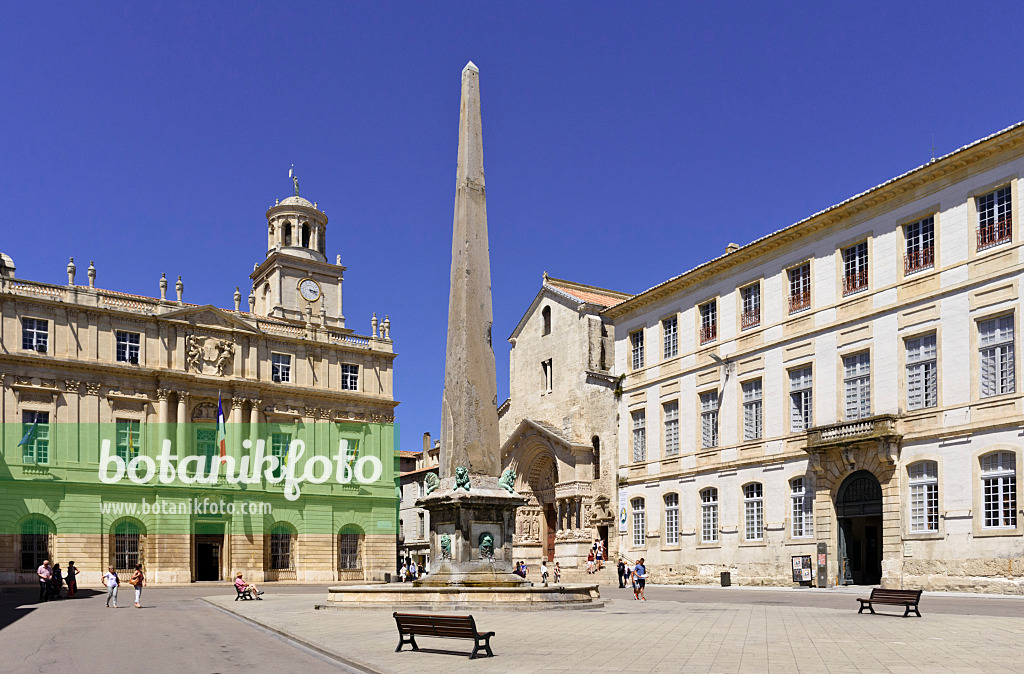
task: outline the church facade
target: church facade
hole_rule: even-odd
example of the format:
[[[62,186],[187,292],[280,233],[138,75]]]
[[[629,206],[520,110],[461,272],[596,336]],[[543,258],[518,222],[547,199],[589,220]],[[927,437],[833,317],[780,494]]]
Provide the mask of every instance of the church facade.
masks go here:
[[[616,408],[617,378],[612,375],[614,348],[612,327],[600,314],[601,310],[630,297],[626,294],[545,276],[541,288],[508,340],[513,346],[510,356],[510,398],[499,407],[502,468],[512,468],[517,474],[515,489],[530,501],[517,511],[513,553],[516,559],[535,565],[542,559],[558,563],[566,570],[584,568],[587,554],[596,540],[604,541],[606,550],[614,550],[618,542],[614,528]]]
[[[1021,512],[1024,406],[1018,353],[1022,276],[1019,177],[1024,170],[1024,125],[1019,123],[743,247],[730,245],[725,254],[601,312],[615,327],[615,372],[625,376],[618,412],[619,550],[630,559],[645,557],[656,580],[686,583],[717,583],[724,571],[741,585],[856,584],[1021,594],[1024,590],[1024,523]]]
[[[185,303],[183,283],[159,279],[159,297],[144,297],[97,287],[97,271],[90,262],[86,284],[76,283],[75,261],[67,265],[67,285],[20,279],[9,256],[0,267],[0,457],[0,583],[35,582],[35,569],[44,558],[64,565],[71,559],[84,574],[100,573],[110,565],[123,572],[142,562],[152,583],[228,580],[241,571],[249,581],[381,580],[394,569],[397,502],[394,459],[393,347],[389,319],[372,318],[370,335],[359,335],[346,326],[341,295],[345,267],[325,255],[327,216],[297,192],[267,210],[268,256],[253,270],[247,298],[236,288],[233,310]],[[145,485],[134,479],[152,463],[157,472]],[[224,472],[200,480],[217,460]],[[170,461],[161,461],[165,444],[176,452]],[[351,477],[362,468],[366,484]],[[366,468],[380,464],[380,475]],[[120,465],[122,478],[111,481]]]

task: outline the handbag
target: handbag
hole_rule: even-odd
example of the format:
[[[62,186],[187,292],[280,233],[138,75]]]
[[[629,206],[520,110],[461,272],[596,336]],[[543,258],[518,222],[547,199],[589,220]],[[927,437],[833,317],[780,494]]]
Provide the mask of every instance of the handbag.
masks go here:
[[[129,584],[133,586],[137,585],[138,581],[139,583],[139,578],[136,576],[134,576],[129,579]]]

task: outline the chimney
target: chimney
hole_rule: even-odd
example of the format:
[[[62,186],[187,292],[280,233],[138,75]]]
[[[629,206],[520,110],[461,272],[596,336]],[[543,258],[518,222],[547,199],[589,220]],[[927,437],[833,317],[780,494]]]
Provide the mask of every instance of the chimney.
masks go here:
[[[425,432],[423,435],[422,448],[425,456],[432,447],[432,443],[431,436],[429,432]]]
[[[739,250],[740,246],[735,243],[729,243],[726,247],[726,255],[731,254]]]

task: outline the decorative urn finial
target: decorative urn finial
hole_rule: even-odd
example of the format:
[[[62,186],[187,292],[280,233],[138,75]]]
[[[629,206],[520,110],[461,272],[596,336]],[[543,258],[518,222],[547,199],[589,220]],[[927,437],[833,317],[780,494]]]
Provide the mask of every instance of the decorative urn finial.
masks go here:
[[[67,266],[68,284],[70,286],[74,286],[74,282],[76,270],[73,257],[70,257],[69,262]]]

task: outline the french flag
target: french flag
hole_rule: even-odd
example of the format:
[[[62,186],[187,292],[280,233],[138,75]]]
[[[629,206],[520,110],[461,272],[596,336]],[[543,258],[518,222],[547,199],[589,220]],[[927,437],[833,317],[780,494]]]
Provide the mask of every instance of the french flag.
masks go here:
[[[220,450],[220,457],[226,457],[226,429],[225,418],[223,410],[220,391],[218,391],[218,403],[217,426],[217,440]]]

